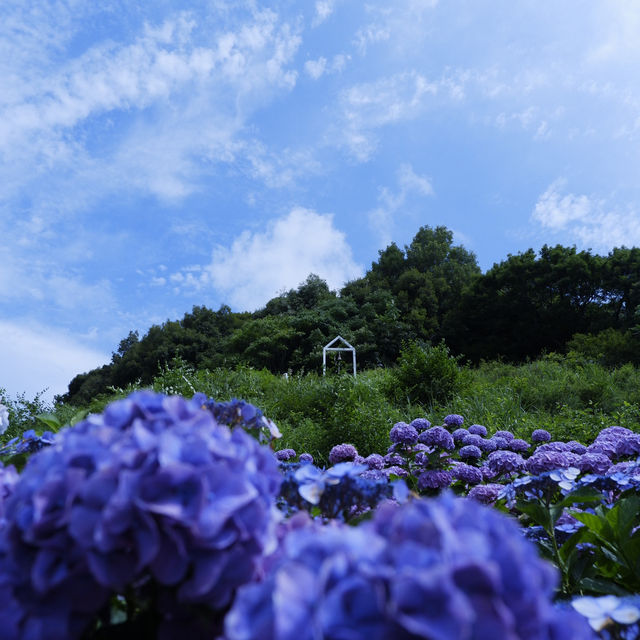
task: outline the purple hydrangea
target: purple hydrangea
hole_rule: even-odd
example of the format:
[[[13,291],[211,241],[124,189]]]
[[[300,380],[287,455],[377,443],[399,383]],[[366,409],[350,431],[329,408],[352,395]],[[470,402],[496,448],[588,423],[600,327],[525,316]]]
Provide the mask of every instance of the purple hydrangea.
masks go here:
[[[482,471],[478,468],[461,462],[457,464],[451,469],[451,473],[455,479],[460,481],[468,485],[475,485],[483,482],[483,476]]]
[[[451,434],[453,438],[455,443],[457,444],[463,440],[468,434],[469,436],[469,432],[467,429],[463,428],[459,428],[455,430]]]
[[[484,438],[485,437],[487,436],[487,429],[484,425],[474,424],[468,427],[468,431],[469,433],[478,435]]]
[[[461,440],[461,444],[465,446],[467,445],[471,445],[479,447],[483,439],[480,435],[470,433]]]
[[[336,445],[330,450],[329,457],[329,464],[334,465],[343,462],[354,461],[358,453],[355,447],[350,444],[344,443],[342,444]]]
[[[578,467],[582,472],[602,475],[608,471],[612,464],[610,459],[606,455],[599,453],[586,453],[579,457]]]
[[[417,432],[421,432],[431,427],[431,423],[428,419],[424,418],[417,418],[412,420],[410,424]]]
[[[509,431],[505,430],[499,430],[495,432],[494,437],[497,437],[502,438],[508,441],[512,441],[515,437],[513,433]]]
[[[383,469],[383,471],[387,477],[392,476],[396,476],[400,478],[405,478],[409,475],[408,471],[403,468],[398,466],[393,465]]]
[[[613,439],[608,439],[597,439],[587,447],[587,452],[592,453],[604,454],[611,459],[617,459],[617,455],[618,441]]]
[[[495,435],[488,440],[492,443],[493,450],[504,450],[508,449],[510,440],[501,436]]]
[[[394,444],[403,445],[411,445],[416,443],[418,439],[418,431],[412,426],[404,422],[397,422],[392,428],[390,432],[390,439]]]
[[[216,423],[212,414],[196,402],[149,392],[137,392],[58,434],[55,445],[31,456],[6,504],[6,525],[0,532],[0,570],[4,598],[10,597],[12,621],[3,620],[3,638],[78,638],[112,594],[132,590],[152,581],[158,598],[163,601],[163,612],[177,619],[185,609],[204,605],[210,611],[221,611],[229,606],[237,588],[255,577],[260,557],[274,543],[275,498],[283,481],[274,455],[241,429],[232,430]]]
[[[504,487],[500,484],[490,483],[488,484],[478,484],[470,489],[467,495],[469,499],[479,502],[485,505],[494,504]]]
[[[482,438],[478,445],[477,445],[483,452],[488,453],[498,450],[500,448],[508,448],[508,441],[498,438]],[[499,447],[499,443],[503,445],[502,447]]]
[[[372,520],[357,527],[310,527],[292,531],[285,540],[283,557],[261,583],[242,587],[226,620],[225,637],[229,640],[309,640],[316,638],[440,638],[561,638],[568,640],[586,640],[594,637],[586,621],[574,611],[557,609],[552,602],[557,578],[556,569],[539,558],[535,545],[522,536],[518,527],[506,517],[471,501],[446,496],[436,499],[411,501],[399,507],[383,504]]]
[[[466,459],[478,459],[482,456],[482,452],[480,448],[474,445],[464,445],[459,451],[459,457]]]
[[[532,442],[536,443],[540,443],[547,442],[551,441],[551,434],[547,430],[541,429],[537,429],[532,432],[531,437]]]
[[[490,453],[487,459],[487,466],[494,472],[499,475],[522,471],[525,466],[525,460],[517,453],[509,451],[496,451],[491,453]]]
[[[485,463],[479,467],[485,481],[495,479],[498,475],[498,473],[492,469]]]
[[[619,438],[616,445],[616,454],[618,458],[623,457],[638,456],[640,453],[640,434],[631,434]]]
[[[533,475],[537,475],[544,472],[571,467],[575,467],[579,468],[580,462],[580,457],[568,451],[541,451],[537,450],[526,462],[526,470]]]
[[[443,423],[448,427],[461,427],[464,422],[464,417],[458,414],[450,414],[445,417]]]
[[[286,462],[296,457],[297,455],[294,449],[286,448],[287,449],[282,449],[275,452],[276,459],[282,462]]]
[[[308,463],[313,464],[314,460],[313,456],[311,454],[307,453],[301,453],[299,457],[299,461],[302,463]]]
[[[509,442],[508,447],[511,451],[519,453],[527,452],[531,445],[524,440],[519,438],[515,438]]]
[[[447,487],[452,483],[453,479],[451,472],[443,470],[432,469],[422,472],[418,478],[418,490],[435,489],[442,489]]]
[[[423,431],[419,436],[419,442],[429,446],[451,451],[454,447],[454,443],[452,435],[444,428],[440,426],[435,426]]]
[[[388,453],[383,457],[386,465],[394,466],[402,466],[406,463],[406,459],[402,456],[396,453]]]
[[[379,454],[373,453],[364,459],[364,463],[371,469],[375,469],[379,470],[383,468],[385,465],[384,457]]]
[[[568,443],[560,441],[553,441],[551,442],[543,443],[537,447],[535,452],[544,452],[548,451],[565,452],[569,452],[571,448]]]
[[[568,447],[570,452],[580,455],[582,455],[587,452],[587,447],[583,444],[579,442],[573,440],[566,443]]]

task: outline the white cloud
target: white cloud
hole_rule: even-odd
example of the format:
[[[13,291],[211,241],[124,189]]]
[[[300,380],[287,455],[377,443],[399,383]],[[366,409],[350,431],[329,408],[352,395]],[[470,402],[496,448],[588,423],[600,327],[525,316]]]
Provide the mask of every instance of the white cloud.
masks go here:
[[[327,60],[325,57],[321,57],[316,60],[309,60],[305,62],[305,71],[312,79],[316,80],[320,78],[324,73],[326,69],[327,65]]]
[[[378,198],[379,206],[368,213],[369,225],[379,238],[380,246],[386,247],[391,243],[394,228],[398,216],[406,206],[409,196],[413,194],[424,197],[433,195],[433,188],[428,177],[416,174],[410,164],[402,164],[396,175],[398,186],[398,190],[394,192],[385,186],[381,189]]]
[[[419,73],[412,71],[402,73],[373,82],[355,85],[343,92],[340,99],[342,111],[342,127],[334,132],[335,138],[346,144],[352,154],[360,161],[368,160],[376,149],[375,129],[401,121],[415,118],[424,110],[428,96],[434,96],[438,91],[438,84],[428,81],[426,77]]]
[[[5,389],[11,397],[24,392],[28,398],[32,398],[38,393],[48,389],[43,396],[44,400],[51,401],[54,395],[65,393],[72,378],[79,374],[106,363],[110,360],[110,356],[81,344],[65,333],[48,328],[31,326],[15,321],[0,321],[0,356],[2,363],[0,374],[0,387]]]
[[[315,5],[315,13],[314,17],[312,21],[312,26],[315,27],[321,24],[333,13],[335,8],[336,0],[316,0]]]
[[[567,181],[558,178],[539,198],[530,217],[543,228],[569,239],[571,244],[578,240],[580,245],[598,250],[609,250],[615,247],[626,246],[636,246],[640,244],[640,213],[634,207],[618,208],[609,204],[603,199],[563,192]]]
[[[312,272],[326,280],[330,288],[340,288],[346,281],[362,275],[363,269],[354,262],[351,250],[344,233],[334,227],[332,215],[318,213],[302,208],[295,208],[287,215],[271,222],[263,232],[245,231],[235,240],[230,248],[218,248],[214,250],[212,262],[198,277],[192,277],[191,282],[185,282],[191,274],[183,275],[183,281],[177,280],[180,285],[213,286],[225,300],[235,308],[249,310],[259,308],[280,291],[297,287]]]

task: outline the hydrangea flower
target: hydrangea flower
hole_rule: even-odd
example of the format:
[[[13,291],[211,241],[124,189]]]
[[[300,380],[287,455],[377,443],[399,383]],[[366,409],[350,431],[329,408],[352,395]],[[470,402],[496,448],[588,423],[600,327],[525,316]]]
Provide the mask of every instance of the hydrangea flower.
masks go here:
[[[474,445],[464,445],[459,451],[459,457],[466,459],[478,459],[482,456],[482,452],[480,448]]]
[[[406,463],[406,459],[402,456],[396,453],[388,453],[383,457],[385,464],[392,466],[402,466]]]
[[[605,454],[591,452],[587,452],[579,458],[578,465],[581,471],[587,473],[604,474],[612,465],[611,461]]]
[[[509,451],[496,451],[491,453],[490,453],[487,459],[487,466],[495,473],[499,475],[522,471],[525,467],[525,460],[517,453]]]
[[[482,437],[486,437],[487,435],[487,429],[484,425],[475,424],[468,427],[468,431],[469,433],[478,435]]]
[[[587,452],[587,447],[583,444],[579,442],[573,440],[566,443],[570,451],[575,454],[582,455]]]
[[[373,453],[368,456],[364,459],[364,463],[371,469],[378,469],[378,470],[382,469],[385,465],[384,457],[379,454]]]
[[[529,473],[536,475],[550,470],[572,467],[579,467],[581,457],[566,451],[541,451],[537,450],[526,462],[526,468]]]
[[[470,499],[481,503],[487,505],[493,504],[497,500],[503,489],[503,485],[492,483],[487,484],[479,484],[471,488],[467,496]]]
[[[451,469],[451,473],[454,478],[468,485],[475,485],[481,483],[483,479],[482,471],[478,468],[462,462],[457,464]]]
[[[431,427],[431,423],[428,419],[424,418],[417,418],[412,420],[410,424],[417,432],[421,432]]]
[[[449,486],[452,483],[453,479],[451,472],[443,470],[432,469],[422,472],[418,478],[418,490],[435,489],[442,489]]]
[[[295,450],[290,448],[279,450],[275,452],[276,459],[282,462],[286,462],[295,458],[297,454],[296,454]]]
[[[545,452],[550,451],[563,452],[567,452],[571,450],[571,447],[568,443],[560,441],[553,441],[551,442],[547,442],[540,445],[536,448],[535,453]]]
[[[390,432],[390,439],[394,444],[403,445],[411,445],[416,443],[418,439],[418,431],[412,426],[404,422],[397,422],[392,428]]]
[[[537,429],[532,432],[531,437],[532,442],[537,443],[549,442],[551,439],[551,434],[547,430],[543,429]]]
[[[179,617],[181,611],[204,605],[210,611],[222,612],[230,603],[238,586],[254,578],[261,555],[274,545],[275,501],[282,480],[274,455],[243,430],[223,427],[199,403],[148,392],[137,392],[57,435],[55,446],[47,447],[30,458],[5,505],[6,526],[0,531],[0,573],[4,598],[9,597],[12,619],[3,626],[3,638],[43,638],[71,640],[80,636],[112,594],[141,588],[153,581],[164,614]]]
[[[313,464],[314,460],[313,456],[310,454],[305,452],[305,453],[300,454],[299,459],[300,463],[308,463]]]
[[[632,624],[640,620],[640,604],[637,597],[633,598],[621,598],[611,595],[596,597],[586,596],[574,598],[571,603],[572,607],[578,612],[587,618],[591,627],[596,631],[602,631],[609,623],[614,622],[625,625]]]
[[[502,438],[508,441],[512,441],[515,437],[513,433],[509,431],[505,430],[499,430],[495,432],[494,437]]]
[[[342,444],[336,445],[330,450],[329,457],[329,462],[332,466],[342,462],[350,461],[354,461],[358,453],[355,447],[350,444],[344,443]]]
[[[489,445],[484,445],[488,447],[492,447],[494,451],[497,450],[504,450],[508,449],[510,440],[501,436],[494,435],[487,441],[493,444]]]
[[[469,431],[467,429],[463,428],[459,428],[455,430],[451,434],[456,444],[460,442],[468,435],[469,435]]]
[[[432,447],[440,448],[446,450],[452,450],[454,447],[454,443],[452,435],[444,428],[440,426],[435,426],[423,431],[418,438],[419,442]]]
[[[480,435],[470,433],[461,440],[461,444],[465,446],[472,445],[478,447],[481,443],[483,439]]]
[[[524,440],[519,438],[515,438],[508,443],[508,448],[512,451],[518,453],[522,453],[527,452],[531,445]]]
[[[539,558],[535,546],[521,535],[517,526],[506,517],[471,501],[446,496],[436,499],[411,501],[399,507],[383,504],[371,521],[354,528],[344,527],[304,528],[291,531],[283,543],[284,553],[263,582],[242,587],[226,619],[225,636],[228,640],[311,640],[318,638],[429,638],[438,640],[484,638],[561,638],[580,640],[594,637],[587,623],[576,612],[559,610],[551,603],[557,575],[552,566]]]
[[[443,422],[445,426],[452,427],[461,427],[464,422],[464,417],[458,414],[450,414],[445,417]]]

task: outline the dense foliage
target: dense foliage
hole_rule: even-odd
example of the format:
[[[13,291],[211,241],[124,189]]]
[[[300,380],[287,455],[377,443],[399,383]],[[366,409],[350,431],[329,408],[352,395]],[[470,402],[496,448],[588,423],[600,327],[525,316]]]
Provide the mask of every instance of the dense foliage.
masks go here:
[[[320,372],[323,346],[339,334],[356,347],[360,369],[395,365],[403,344],[414,342],[436,346],[444,339],[453,354],[475,363],[500,357],[515,363],[544,353],[569,351],[606,366],[640,362],[640,249],[615,248],[607,257],[560,246],[542,248],[538,254],[531,250],[509,257],[482,275],[473,253],[453,243],[453,233],[444,227],[422,227],[404,250],[393,244],[381,251],[364,277],[347,283],[340,292],[330,291],[325,282],[312,274],[299,287],[270,300],[265,307],[253,313],[235,313],[226,305],[215,311],[199,305],[181,319],[152,326],[143,337],[134,331],[121,341],[109,364],[74,377],[63,399],[74,404],[87,403],[98,394],[133,383],[150,384],[160,368],[178,357],[197,369],[245,366],[282,373]]]

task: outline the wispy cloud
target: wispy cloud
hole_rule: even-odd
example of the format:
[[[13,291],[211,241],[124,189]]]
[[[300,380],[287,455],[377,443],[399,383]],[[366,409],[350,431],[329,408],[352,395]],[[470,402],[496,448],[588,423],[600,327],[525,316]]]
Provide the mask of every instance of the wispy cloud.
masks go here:
[[[436,94],[438,90],[437,84],[429,81],[425,76],[414,71],[383,78],[375,82],[358,84],[351,87],[343,92],[340,98],[342,127],[335,132],[336,140],[343,140],[352,154],[360,161],[367,161],[376,149],[376,130],[387,125],[417,117],[423,110],[428,97]]]
[[[46,389],[43,397],[50,402],[54,395],[65,393],[69,383],[75,375],[106,363],[111,359],[109,355],[86,346],[66,333],[48,327],[34,326],[24,321],[13,321],[9,322],[0,320],[0,356],[2,360],[2,367],[0,373],[0,388],[4,388],[12,397],[24,392],[29,399]]]
[[[617,246],[635,246],[640,244],[640,213],[633,207],[619,208],[610,204],[605,200],[582,194],[578,195],[566,192],[567,180],[559,179],[552,183],[539,198],[530,217],[543,228],[555,233],[570,241],[578,240],[580,245],[598,250],[609,250]]]
[[[379,206],[368,213],[369,225],[379,239],[380,246],[385,247],[391,243],[394,229],[398,215],[402,213],[411,195],[423,197],[431,196],[434,192],[431,182],[428,177],[416,174],[410,164],[403,164],[396,173],[397,183],[397,190],[393,191],[386,187],[381,188],[378,198]]]
[[[334,226],[332,215],[319,213],[301,208],[295,208],[287,215],[271,222],[264,231],[244,231],[233,243],[230,248],[219,247],[214,250],[211,263],[203,268],[193,267],[172,275],[170,279],[174,286],[181,288],[215,289],[227,303],[238,309],[247,310],[257,309],[281,291],[298,286],[309,274],[314,273],[325,279],[331,288],[339,288],[347,281],[361,275],[363,271],[362,267],[354,262],[351,249],[344,233]]]

